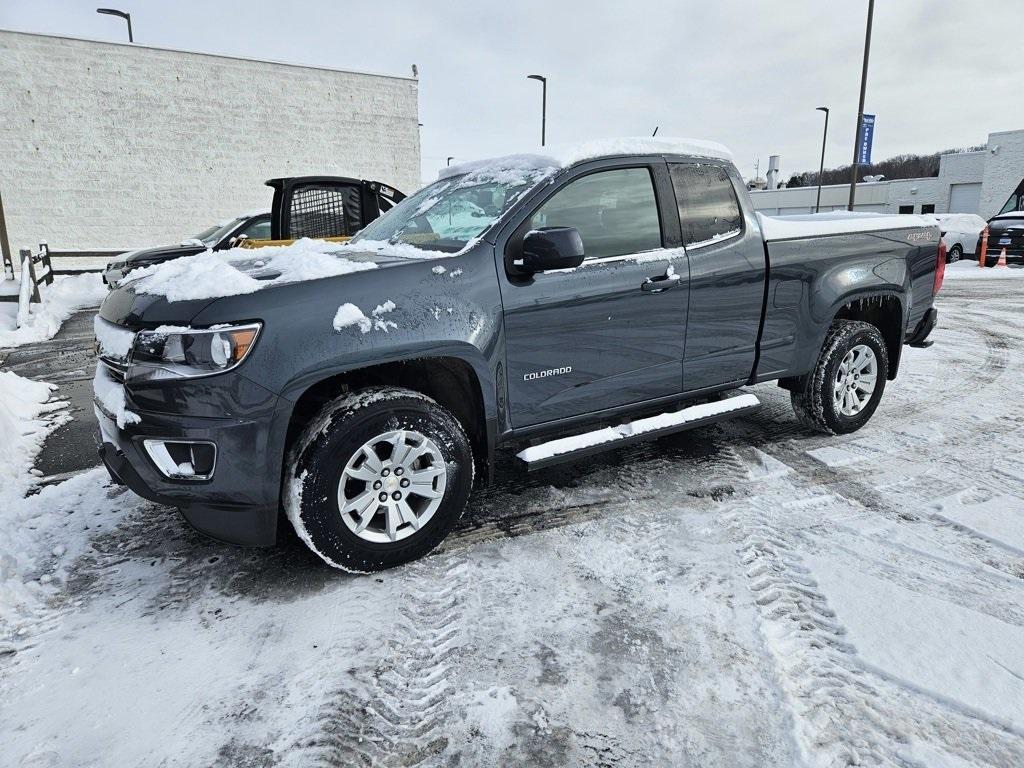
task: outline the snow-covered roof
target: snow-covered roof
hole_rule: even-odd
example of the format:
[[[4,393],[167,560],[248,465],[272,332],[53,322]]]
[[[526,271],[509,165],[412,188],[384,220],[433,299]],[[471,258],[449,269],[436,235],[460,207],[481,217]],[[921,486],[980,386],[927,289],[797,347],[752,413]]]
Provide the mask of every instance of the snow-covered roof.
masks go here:
[[[704,140],[666,137],[628,137],[620,138],[600,139],[571,144],[546,146],[527,153],[514,154],[455,164],[441,169],[439,179],[490,169],[527,169],[564,168],[585,160],[624,155],[679,155],[733,161],[732,153],[724,146],[718,143]]]
[[[815,236],[924,227],[937,227],[936,222],[921,216],[902,214],[884,214],[864,212],[834,211],[825,213],[787,216],[772,216],[761,213],[757,213],[763,237],[766,241]]]

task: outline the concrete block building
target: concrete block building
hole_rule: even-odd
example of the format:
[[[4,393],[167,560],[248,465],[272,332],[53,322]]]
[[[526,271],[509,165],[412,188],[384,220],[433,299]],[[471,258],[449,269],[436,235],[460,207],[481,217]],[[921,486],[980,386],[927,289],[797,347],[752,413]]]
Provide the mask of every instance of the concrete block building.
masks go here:
[[[1015,196],[1024,195],[1024,130],[989,133],[985,150],[942,155],[938,177],[932,177],[863,183],[857,185],[855,210],[888,213],[973,213],[988,218],[997,213]],[[768,190],[756,190],[751,192],[755,208],[768,214],[789,215],[813,213],[815,209],[817,186]],[[849,184],[822,187],[821,211],[846,210],[849,194]]]
[[[269,210],[272,193],[262,182],[271,177],[312,174],[342,175],[380,180],[408,193],[420,186],[418,84],[415,78],[373,74],[0,30],[0,186],[12,250],[34,246],[44,240],[57,249],[126,248],[173,243],[230,216],[257,209]]]

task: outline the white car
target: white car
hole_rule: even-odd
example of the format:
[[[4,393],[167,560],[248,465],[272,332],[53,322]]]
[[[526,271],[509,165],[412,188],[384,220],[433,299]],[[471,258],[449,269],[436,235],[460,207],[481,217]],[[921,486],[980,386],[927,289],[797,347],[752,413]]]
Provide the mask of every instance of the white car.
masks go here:
[[[940,228],[942,239],[946,246],[947,254],[947,263],[952,263],[961,259],[965,254],[973,256],[977,250],[978,240],[981,233],[987,225],[986,219],[974,214],[950,213],[944,214],[931,214],[926,217],[934,219]]]

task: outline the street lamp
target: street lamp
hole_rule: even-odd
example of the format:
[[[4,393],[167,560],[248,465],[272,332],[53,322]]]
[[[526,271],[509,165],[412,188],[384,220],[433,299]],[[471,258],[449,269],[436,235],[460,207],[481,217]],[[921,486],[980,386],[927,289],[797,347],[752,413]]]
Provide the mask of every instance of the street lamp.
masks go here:
[[[859,146],[861,127],[863,120],[871,36],[874,0],[868,0],[868,9],[860,91],[858,112],[854,146],[848,207],[849,212],[854,210],[857,177],[859,169]]]
[[[541,146],[545,146],[546,130],[546,89],[547,79],[545,76],[533,74],[528,76],[528,79],[536,80],[541,82],[543,87],[542,94],[542,119],[541,142]]]
[[[105,8],[97,8],[97,13],[101,14],[117,16],[126,20],[128,29],[129,42],[134,42],[133,37],[130,13],[129,13],[115,9]]]
[[[817,199],[815,211],[817,214],[820,210],[820,204],[825,153],[825,149],[827,137],[829,114],[829,107],[818,107],[815,111],[823,111],[825,116],[822,145],[821,160],[818,181]]]

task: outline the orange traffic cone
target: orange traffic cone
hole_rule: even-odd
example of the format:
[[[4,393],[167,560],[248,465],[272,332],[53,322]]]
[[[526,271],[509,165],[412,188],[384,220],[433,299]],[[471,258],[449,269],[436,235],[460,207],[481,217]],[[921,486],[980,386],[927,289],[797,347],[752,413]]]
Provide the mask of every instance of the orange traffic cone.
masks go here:
[[[997,263],[997,267],[1007,268],[1007,254],[1006,249],[1007,248],[1003,247],[1000,254],[999,259]]]

